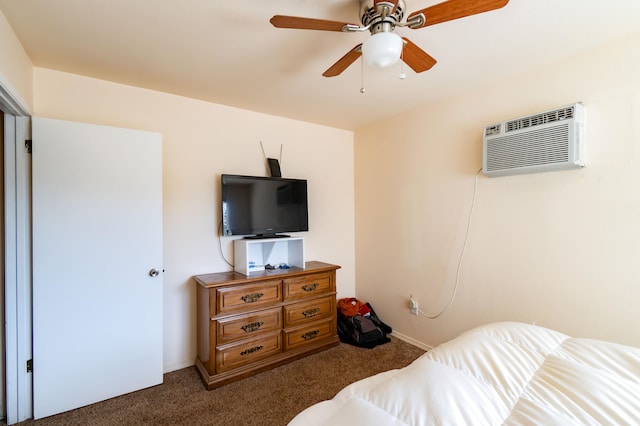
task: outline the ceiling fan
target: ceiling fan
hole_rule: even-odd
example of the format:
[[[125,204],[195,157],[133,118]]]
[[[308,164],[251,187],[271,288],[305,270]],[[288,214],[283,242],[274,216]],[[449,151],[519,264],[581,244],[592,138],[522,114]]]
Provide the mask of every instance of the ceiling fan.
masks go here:
[[[406,37],[401,37],[394,32],[396,27],[407,27],[411,29],[417,29],[501,8],[507,5],[510,0],[449,0],[411,13],[404,22],[405,0],[360,0],[360,18],[362,25],[321,19],[279,15],[273,16],[270,21],[272,25],[278,28],[302,29],[343,32],[359,32],[370,31],[371,37],[353,48],[322,74],[325,78],[339,75],[361,56],[370,65],[381,67],[389,66],[401,59],[417,73],[428,70],[436,64],[436,60]]]

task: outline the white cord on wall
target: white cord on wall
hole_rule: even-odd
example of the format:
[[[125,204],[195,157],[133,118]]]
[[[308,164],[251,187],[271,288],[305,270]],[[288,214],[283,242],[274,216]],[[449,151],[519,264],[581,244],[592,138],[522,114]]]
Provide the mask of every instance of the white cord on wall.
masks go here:
[[[220,220],[218,230],[219,230],[218,239],[218,246],[220,254],[222,258],[227,264],[233,268],[234,266],[225,256],[223,252],[221,241],[222,229],[222,220]]]
[[[419,314],[429,319],[436,319],[446,312],[453,303],[456,296],[459,285],[460,272],[465,252],[470,231],[470,227],[474,209],[476,197],[477,189],[478,177],[482,169],[479,169],[475,175],[473,195],[470,211],[469,213],[466,231],[462,249],[460,255],[457,268],[454,288],[452,294],[448,303],[440,312],[435,315],[429,315],[419,309],[418,310]]]

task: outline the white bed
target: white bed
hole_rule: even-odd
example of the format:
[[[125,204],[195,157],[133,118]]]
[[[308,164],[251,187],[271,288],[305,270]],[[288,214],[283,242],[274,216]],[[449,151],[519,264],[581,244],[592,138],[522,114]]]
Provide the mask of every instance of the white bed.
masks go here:
[[[476,328],[428,352],[403,369],[388,371],[349,385],[331,400],[321,402],[305,410],[293,419],[289,426],[338,425],[618,425],[640,425],[640,349],[598,340],[571,337],[549,329],[522,323],[502,322]]]

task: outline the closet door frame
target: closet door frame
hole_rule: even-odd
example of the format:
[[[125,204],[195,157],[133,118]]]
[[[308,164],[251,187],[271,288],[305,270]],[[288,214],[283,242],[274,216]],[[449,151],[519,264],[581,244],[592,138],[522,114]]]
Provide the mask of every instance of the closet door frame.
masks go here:
[[[4,211],[5,229],[4,242],[4,310],[5,318],[4,341],[6,357],[3,371],[5,386],[5,395],[6,405],[3,409],[8,425],[32,418],[32,374],[27,367],[32,357],[31,334],[31,290],[30,179],[31,163],[26,141],[30,140],[30,113],[23,103],[13,95],[8,84],[0,77],[0,109],[4,114],[3,150],[4,154]]]

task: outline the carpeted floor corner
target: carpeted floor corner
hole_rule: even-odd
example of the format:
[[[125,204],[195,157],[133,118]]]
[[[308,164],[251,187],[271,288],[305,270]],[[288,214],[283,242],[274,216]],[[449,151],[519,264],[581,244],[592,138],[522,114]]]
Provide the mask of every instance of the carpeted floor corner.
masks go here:
[[[371,349],[364,349],[344,344],[208,392],[194,366],[165,374],[163,384],[64,413],[36,421],[32,420],[20,423],[19,426],[80,425],[172,425],[263,426],[267,425],[284,426],[298,413],[312,404],[331,398],[343,387],[353,382],[380,372],[405,366],[424,353],[422,349],[415,347],[392,336],[391,342]]]

